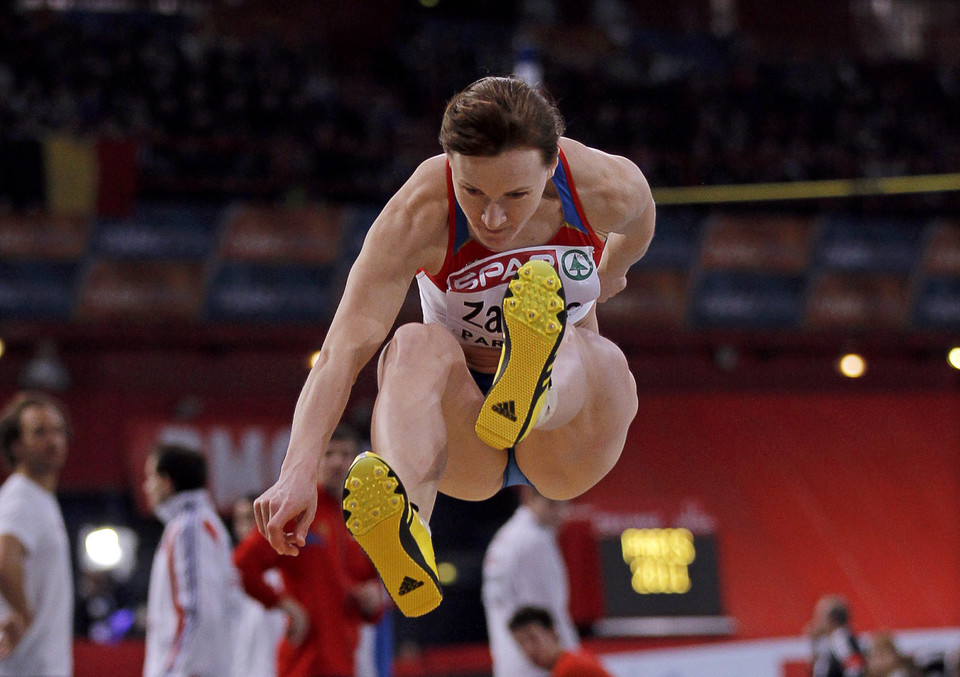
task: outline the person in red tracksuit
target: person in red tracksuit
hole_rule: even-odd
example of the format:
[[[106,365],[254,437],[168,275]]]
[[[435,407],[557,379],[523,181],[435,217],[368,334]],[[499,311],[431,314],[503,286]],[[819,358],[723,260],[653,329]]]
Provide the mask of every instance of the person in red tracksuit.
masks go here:
[[[342,484],[350,464],[359,452],[359,438],[350,428],[340,425],[335,431],[320,462],[317,512],[309,528],[305,545],[295,557],[279,555],[258,531],[254,530],[234,549],[234,561],[240,572],[246,592],[269,608],[282,608],[289,617],[287,633],[278,650],[278,677],[351,677],[354,673],[354,656],[361,623],[376,621],[384,609],[384,593],[375,569],[361,549],[349,534],[343,522],[341,502]],[[277,569],[282,577],[284,593],[280,594],[264,580],[263,574],[270,569]]]

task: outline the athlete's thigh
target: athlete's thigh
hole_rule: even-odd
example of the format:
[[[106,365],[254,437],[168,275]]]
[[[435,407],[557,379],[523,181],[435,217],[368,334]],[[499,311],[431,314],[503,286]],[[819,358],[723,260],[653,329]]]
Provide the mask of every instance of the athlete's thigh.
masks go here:
[[[451,370],[449,383],[444,396],[443,413],[446,424],[448,451],[446,464],[438,489],[448,495],[465,500],[483,500],[495,494],[501,487],[507,455],[506,450],[496,450],[486,445],[476,436],[475,423],[483,403],[484,397],[464,363],[461,368],[455,368]]]
[[[584,403],[578,414],[566,424],[553,430],[535,430],[517,447],[516,454],[518,465],[525,475],[541,492],[553,498],[569,498],[580,494],[592,487],[615,465],[622,451],[628,430],[637,410],[636,385],[623,353],[610,341],[592,333],[584,337],[582,354],[585,376],[583,384]]]

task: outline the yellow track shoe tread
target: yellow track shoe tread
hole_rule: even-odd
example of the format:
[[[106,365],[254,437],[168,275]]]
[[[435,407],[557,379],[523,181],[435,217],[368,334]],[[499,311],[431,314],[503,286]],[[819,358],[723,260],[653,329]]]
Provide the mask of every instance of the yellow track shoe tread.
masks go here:
[[[355,459],[349,470],[344,484],[343,501],[343,516],[348,529],[374,565],[385,587],[401,613],[409,617],[421,616],[436,608],[442,600],[442,593],[437,573],[434,553],[430,536],[410,502],[397,475],[383,459],[371,452],[364,452]]]
[[[476,432],[481,440],[494,448],[504,449],[514,446],[526,436],[544,403],[554,359],[565,329],[566,321],[565,302],[560,277],[552,265],[540,260],[531,260],[522,266],[509,284],[503,300],[504,344],[496,376],[476,422]]]

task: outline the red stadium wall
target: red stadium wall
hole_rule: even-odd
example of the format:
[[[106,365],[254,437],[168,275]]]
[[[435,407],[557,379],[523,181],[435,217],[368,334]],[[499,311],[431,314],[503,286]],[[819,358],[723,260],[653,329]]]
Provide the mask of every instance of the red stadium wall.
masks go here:
[[[675,512],[688,499],[695,499],[716,522],[722,591],[727,613],[737,620],[739,638],[799,635],[819,595],[837,591],[849,597],[857,629],[930,627],[960,625],[960,394],[909,392],[853,394],[790,393],[684,393],[644,395],[623,456],[614,471],[582,499],[606,510]]]
[[[659,512],[668,519],[693,500],[715,521],[722,592],[726,613],[737,621],[737,639],[799,635],[819,595],[836,591],[850,597],[858,630],[960,626],[960,394],[953,388],[851,392],[780,391],[762,388],[715,392],[688,387],[681,391],[641,392],[639,412],[618,467],[579,501],[607,512]],[[143,423],[176,422],[184,394],[196,396],[201,406],[195,425],[260,423],[268,426],[288,425],[305,372],[300,351],[264,356],[251,349],[250,353],[222,354],[185,351],[146,357],[141,354],[67,355],[75,386],[64,398],[72,410],[76,441],[61,485],[64,491],[127,487],[141,473],[131,449],[131,432]],[[9,398],[19,365],[0,359],[0,397]],[[362,375],[357,398],[372,394],[372,373]]]

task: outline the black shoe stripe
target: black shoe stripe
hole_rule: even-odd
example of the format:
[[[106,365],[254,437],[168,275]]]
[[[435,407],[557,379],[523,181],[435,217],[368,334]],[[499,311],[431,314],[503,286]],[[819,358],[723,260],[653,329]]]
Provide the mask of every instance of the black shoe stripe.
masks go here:
[[[393,469],[388,466],[388,476],[392,476],[396,481],[397,485],[394,492],[402,497],[404,504],[404,510],[398,535],[403,549],[415,563],[433,582],[438,590],[442,589],[439,580],[427,563],[410,529],[414,516],[412,505],[401,482]]]

